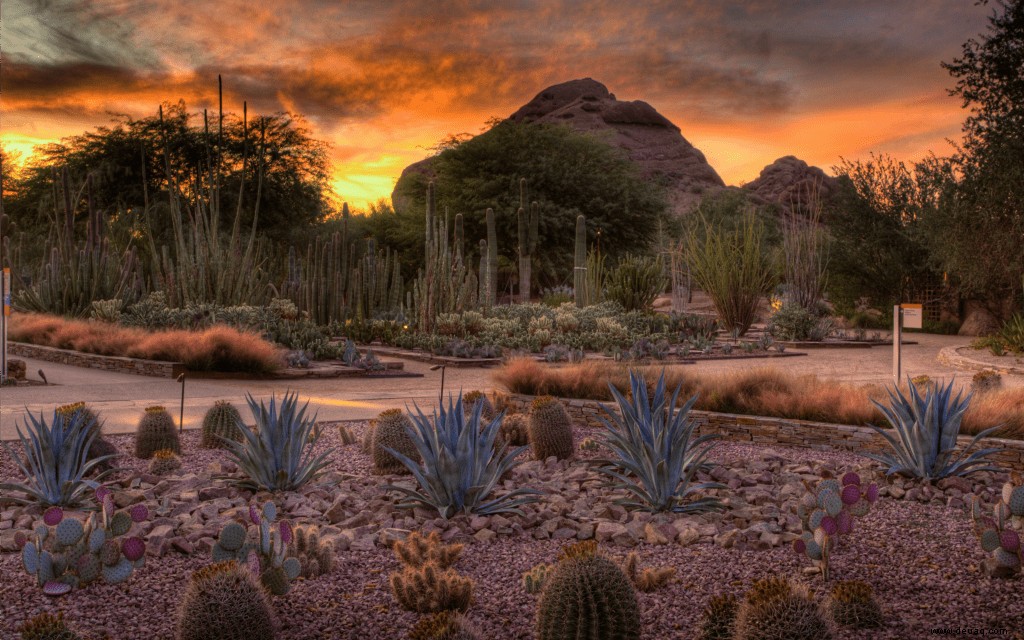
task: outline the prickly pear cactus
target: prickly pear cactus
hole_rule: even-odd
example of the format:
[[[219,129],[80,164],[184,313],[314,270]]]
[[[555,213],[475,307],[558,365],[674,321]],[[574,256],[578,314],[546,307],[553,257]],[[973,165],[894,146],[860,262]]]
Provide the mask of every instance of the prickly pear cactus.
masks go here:
[[[986,515],[985,510],[979,498],[975,497],[972,503],[972,516],[975,532],[982,548],[989,556],[982,563],[983,572],[993,577],[1011,578],[1019,574],[1024,560],[1024,546],[1021,541],[1024,536],[1024,483],[1018,474],[1014,474],[1012,480],[1004,484],[999,502],[994,505],[991,515]]]
[[[838,539],[854,531],[854,518],[866,515],[878,497],[878,486],[874,483],[865,485],[857,473],[850,472],[843,475],[841,479],[829,478],[820,481],[817,486],[809,489],[798,505],[798,513],[803,523],[803,534],[792,543],[797,554],[805,555],[822,573],[825,580],[829,579],[829,559]]]
[[[146,547],[141,537],[129,535],[134,525],[148,519],[149,513],[144,504],[137,504],[125,510],[115,511],[111,491],[101,485],[96,491],[96,499],[101,508],[83,521],[66,516],[60,507],[51,507],[44,512],[42,521],[31,535],[20,532],[14,538],[21,550],[23,568],[34,577],[46,595],[60,596],[101,579],[108,584],[117,584],[127,581],[135,570],[143,567]]]
[[[213,562],[235,561],[248,566],[272,595],[286,595],[291,589],[291,584],[302,572],[301,562],[291,550],[296,534],[290,522],[283,520],[275,524],[277,509],[273,502],[266,502],[261,509],[254,504],[249,507],[249,526],[233,520],[225,524],[211,550]]]
[[[240,441],[242,437],[240,425],[241,417],[238,411],[229,401],[218,401],[205,414],[202,425],[201,446],[205,448],[223,448],[228,441]]]

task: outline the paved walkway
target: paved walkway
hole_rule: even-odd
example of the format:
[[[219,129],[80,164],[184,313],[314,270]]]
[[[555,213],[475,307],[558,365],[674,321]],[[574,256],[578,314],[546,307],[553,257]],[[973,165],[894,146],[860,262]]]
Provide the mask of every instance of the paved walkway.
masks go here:
[[[435,401],[440,388],[441,371],[429,371],[429,364],[405,361],[406,371],[425,374],[423,378],[319,379],[283,381],[187,379],[185,391],[184,422],[186,428],[197,428],[205,411],[218,399],[231,400],[248,417],[244,394],[251,393],[257,400],[294,389],[316,409],[321,420],[359,420],[374,417],[384,409],[416,403],[425,408]],[[50,385],[0,389],[0,439],[15,438],[15,424],[20,423],[26,409],[49,416],[56,405],[85,400],[102,413],[109,433],[132,432],[145,406],[163,404],[177,418],[182,386],[172,380],[86,369],[27,359],[28,377],[38,379],[37,370],[43,370]],[[892,381],[892,347],[874,347],[869,349],[823,349],[805,350],[811,355],[781,359],[715,361],[686,366],[695,373],[726,371],[766,366],[832,379],[858,383],[887,383]],[[947,379],[954,375],[968,381],[972,372],[957,371],[938,362],[935,357],[943,347],[969,344],[970,338],[913,334],[907,338],[920,344],[904,346],[904,373],[913,376],[925,374],[935,379]],[[491,370],[451,368],[446,373],[446,390],[491,389]],[[1003,376],[1006,386],[1024,386],[1024,376]]]

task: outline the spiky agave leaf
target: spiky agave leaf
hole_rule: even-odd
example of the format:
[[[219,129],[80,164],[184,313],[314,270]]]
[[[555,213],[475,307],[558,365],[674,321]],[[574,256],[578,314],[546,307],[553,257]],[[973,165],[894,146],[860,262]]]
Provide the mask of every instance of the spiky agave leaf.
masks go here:
[[[313,449],[316,440],[314,429],[316,416],[310,419],[306,417],[308,402],[299,409],[297,403],[297,393],[286,393],[278,406],[276,396],[272,396],[268,407],[247,394],[247,401],[256,423],[256,432],[246,427],[240,429],[242,438],[239,442],[229,441],[224,442],[226,450],[246,477],[238,482],[238,486],[255,490],[284,491],[294,490],[323,475],[332,449],[314,456]]]
[[[871,400],[891,425],[891,431],[869,425],[887,441],[893,451],[879,454],[869,453],[865,455],[888,466],[887,474],[897,473],[918,478],[937,479],[953,475],[962,476],[979,471],[997,470],[987,458],[1002,448],[986,448],[967,454],[983,438],[989,435],[1002,425],[998,425],[978,433],[958,455],[954,456],[963,416],[969,406],[973,392],[962,398],[962,391],[952,396],[954,381],[945,386],[938,385],[930,386],[923,396],[913,383],[908,384],[908,396],[898,387],[888,388],[889,406]]]
[[[88,459],[89,450],[99,431],[93,428],[94,417],[90,418],[83,412],[76,412],[68,416],[55,411],[51,423],[47,423],[41,412],[38,419],[30,412],[26,412],[25,431],[18,425],[17,432],[23,456],[16,455],[6,443],[0,442],[7,454],[15,461],[26,480],[24,483],[0,483],[0,490],[8,493],[8,498],[21,504],[36,503],[43,505],[75,506],[81,502],[87,490],[96,488],[105,477],[113,473],[116,469],[106,469],[90,480],[86,478],[92,470],[116,456],[108,455]],[[9,495],[11,491],[22,495]]]
[[[723,484],[711,482],[692,484],[693,476],[706,462],[707,455],[715,446],[709,442],[719,437],[713,433],[694,438],[696,422],[688,415],[698,396],[691,397],[682,407],[677,407],[681,385],[667,398],[664,372],[660,375],[653,398],[649,399],[645,379],[635,371],[630,371],[631,399],[627,400],[613,385],[609,387],[621,413],[621,418],[603,404],[602,408],[609,418],[600,418],[606,430],[605,444],[618,456],[598,461],[598,471],[610,477],[614,487],[626,490],[632,497],[616,501],[624,506],[646,510],[691,513],[720,509],[723,505],[711,496],[684,503],[690,496],[703,490],[725,488]]]
[[[449,396],[447,410],[443,402],[430,419],[415,405],[416,414],[410,414],[413,424],[405,428],[422,460],[420,464],[390,448],[385,449],[409,469],[419,485],[418,489],[386,484],[385,489],[397,491],[405,496],[398,506],[409,507],[420,506],[437,509],[442,518],[458,513],[492,514],[506,512],[520,513],[519,506],[534,501],[535,490],[520,488],[488,500],[501,477],[521,462],[515,459],[527,446],[508,450],[503,441],[498,447],[494,446],[504,416],[503,412],[481,428],[483,404],[477,403],[468,417],[464,414],[461,393],[456,403]]]

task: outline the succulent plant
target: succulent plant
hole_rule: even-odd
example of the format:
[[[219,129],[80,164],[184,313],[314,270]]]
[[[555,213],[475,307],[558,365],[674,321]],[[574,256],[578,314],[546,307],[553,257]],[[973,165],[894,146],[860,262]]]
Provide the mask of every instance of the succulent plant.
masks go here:
[[[181,461],[177,454],[171,449],[162,449],[155,452],[152,457],[148,469],[149,473],[160,476],[166,475],[181,468]]]
[[[362,444],[362,452],[368,455],[372,453],[373,438],[376,425],[376,420],[370,420],[367,426],[363,433]]]
[[[501,424],[499,435],[508,447],[517,447],[529,445],[529,423],[527,417],[522,414],[517,413],[513,414],[506,414]]]
[[[1018,474],[1014,474],[1011,481],[1004,484],[1000,495],[1000,499],[993,507],[992,516],[985,516],[980,498],[975,497],[972,502],[971,512],[975,531],[983,551],[989,554],[989,558],[981,564],[983,571],[994,577],[1007,578],[1014,577],[1019,573],[1024,557],[1024,544],[1022,544],[1022,528],[1024,528],[1024,487]]]
[[[63,612],[59,612],[55,615],[47,612],[43,612],[31,618],[18,628],[21,640],[80,640],[81,636],[68,627],[64,620]]]
[[[625,573],[611,560],[595,552],[574,554],[561,560],[545,579],[537,610],[536,633],[537,640],[622,640],[639,638],[641,625],[637,598],[633,587]]]
[[[450,568],[458,559],[463,549],[463,544],[442,544],[439,533],[435,531],[425,537],[413,530],[404,541],[396,541],[393,546],[393,550],[396,556],[403,565],[416,568],[432,563],[443,569]]]
[[[831,626],[826,615],[815,601],[805,585],[790,582],[785,588],[776,585],[766,588],[754,587],[737,609],[735,621],[734,640],[827,640],[832,637]]]
[[[550,457],[554,457],[561,460],[571,458],[574,452],[572,423],[563,405],[556,399],[549,396],[542,396],[533,401],[529,417],[529,439],[535,457],[539,460],[544,460]]]
[[[398,460],[390,451],[395,451],[412,460],[419,461],[420,456],[409,434],[413,424],[401,409],[390,409],[383,412],[378,416],[374,430],[371,452],[373,459],[375,473],[388,474],[409,473],[409,469]]]
[[[142,459],[150,459],[157,450],[169,449],[180,455],[181,449],[177,430],[173,419],[163,406],[152,406],[146,408],[135,432],[135,457]]]
[[[522,575],[524,590],[529,594],[534,595],[538,594],[542,591],[544,584],[554,567],[555,566],[547,563],[541,563],[533,567]]]
[[[621,416],[601,405],[608,417],[602,419],[606,432],[605,446],[615,454],[615,458],[600,461],[599,471],[609,477],[613,486],[626,490],[629,497],[616,501],[624,506],[652,511],[670,511],[682,513],[697,513],[723,508],[716,498],[707,497],[686,501],[692,495],[706,489],[721,489],[725,486],[714,482],[692,484],[693,475],[705,464],[706,457],[713,447],[709,442],[718,436],[711,434],[694,437],[696,422],[688,417],[697,397],[692,397],[679,408],[680,385],[669,398],[666,394],[664,371],[660,376],[653,397],[649,399],[645,380],[641,374],[630,371],[631,398],[627,400],[613,385],[608,385],[618,404]]]
[[[473,581],[457,573],[452,569],[442,569],[436,563],[429,562],[419,567],[406,566],[401,572],[393,573],[390,578],[390,586],[395,599],[403,609],[419,613],[435,613],[447,610],[466,611],[472,599]]]
[[[221,400],[216,402],[206,413],[203,419],[202,425],[201,446],[205,448],[223,448],[226,441],[240,441],[242,437],[240,426],[241,417],[238,411],[230,402]]]
[[[87,478],[114,457],[102,456],[89,459],[89,452],[98,433],[84,412],[77,411],[68,416],[55,410],[51,423],[47,424],[41,413],[37,419],[31,412],[26,413],[25,432],[20,425],[16,428],[22,455],[15,454],[6,442],[0,441],[0,445],[14,462],[25,479],[24,483],[0,483],[5,498],[21,504],[75,506],[81,503],[88,491],[97,487],[113,471],[109,468]]]
[[[384,489],[402,493],[405,499],[397,504],[402,507],[419,506],[436,509],[443,519],[460,512],[486,515],[504,512],[519,513],[518,506],[535,500],[536,490],[517,488],[497,497],[491,497],[501,477],[520,463],[515,458],[523,451],[523,447],[510,450],[503,445],[495,446],[503,414],[484,426],[481,422],[482,407],[479,403],[468,417],[464,414],[461,396],[454,404],[450,396],[446,408],[442,403],[431,420],[417,406],[410,435],[422,461],[422,465],[394,450],[389,451],[411,471],[420,488],[414,489],[397,485],[386,485]]]
[[[697,637],[698,640],[732,640],[734,634],[735,620],[739,603],[733,594],[714,595],[710,600],[704,611]]]
[[[140,537],[126,537],[134,524],[147,520],[150,514],[144,504],[138,504],[128,509],[115,511],[112,497],[108,489],[101,487],[96,491],[96,500],[102,507],[83,521],[67,517],[59,507],[51,507],[44,512],[43,521],[30,536],[20,532],[14,539],[21,549],[22,567],[34,577],[46,595],[60,596],[102,578],[107,584],[117,584],[125,581],[132,575],[134,570],[143,566],[146,546]]]
[[[664,586],[674,577],[676,571],[675,567],[643,568],[639,566],[639,557],[636,552],[631,552],[626,558],[622,565],[623,571],[637,590],[646,593],[655,591]]]
[[[482,640],[482,635],[467,619],[464,615],[453,611],[442,611],[419,620],[409,634],[409,640]]]
[[[111,467],[118,453],[117,448],[103,437],[102,428],[103,424],[96,412],[83,401],[57,407],[56,412],[65,416],[65,426],[69,425],[75,413],[81,414],[80,419],[84,421],[90,434],[94,436],[91,444],[88,449],[88,459],[104,458],[98,468],[103,469]]]
[[[176,640],[272,640],[275,636],[276,625],[272,609],[265,589],[248,568],[234,561],[211,564],[194,572],[178,609]]]
[[[242,440],[225,442],[226,450],[246,477],[236,482],[240,487],[258,491],[293,491],[323,475],[326,471],[332,448],[314,455],[313,448],[317,439],[314,434],[315,418],[306,418],[307,403],[299,410],[297,403],[297,393],[286,393],[279,405],[273,395],[268,408],[261,400],[258,404],[250,394],[246,399],[255,420],[256,429],[241,428]]]
[[[492,403],[486,394],[482,391],[478,390],[467,392],[463,397],[464,408],[469,414],[478,402],[483,405],[482,414],[482,418],[488,422],[494,419],[497,415]]]
[[[794,551],[805,556],[822,572],[824,579],[829,579],[829,560],[836,541],[854,530],[854,517],[861,517],[867,514],[878,495],[876,483],[864,484],[857,473],[850,472],[843,475],[841,479],[829,478],[823,479],[813,489],[808,485],[808,491],[798,506],[798,514],[802,521],[804,530],[800,538],[793,541]]]
[[[833,620],[840,625],[859,629],[874,628],[882,625],[883,617],[881,609],[869,584],[859,581],[839,581],[832,588],[828,605],[829,611]]]
[[[595,451],[600,450],[601,445],[598,441],[591,438],[584,438],[579,445],[579,449],[582,451]]]
[[[321,539],[318,527],[311,525],[295,527],[293,540],[288,547],[287,556],[297,558],[300,564],[300,576],[307,579],[315,578],[328,573],[334,568],[334,548],[330,543]]]
[[[251,533],[241,522],[233,521],[225,524],[211,550],[214,562],[234,561],[248,564],[258,576],[271,595],[286,595],[290,590],[292,581],[301,575],[302,568],[300,560],[290,553],[295,536],[290,521],[283,520],[274,526],[277,510],[273,502],[267,501],[260,510],[251,504],[249,512]]]
[[[358,440],[352,431],[350,427],[344,424],[340,424],[338,427],[339,438],[344,446],[355,444]]]
[[[898,386],[888,390],[890,400],[888,406],[872,401],[891,425],[892,431],[869,425],[887,441],[893,451],[880,454],[869,453],[865,455],[888,466],[887,474],[899,473],[906,476],[927,479],[940,479],[951,475],[964,476],[975,472],[996,470],[988,458],[1002,448],[986,448],[967,454],[983,438],[987,437],[1000,426],[992,427],[979,432],[962,451],[954,455],[963,416],[968,409],[972,394],[962,397],[962,392],[952,396],[955,380],[951,380],[948,385],[930,384],[923,394],[914,384],[908,385],[908,396]]]
[[[985,369],[976,373],[972,376],[971,387],[972,392],[977,393],[985,393],[992,390],[999,389],[1002,385],[1002,378],[1000,374],[995,371],[989,369]]]

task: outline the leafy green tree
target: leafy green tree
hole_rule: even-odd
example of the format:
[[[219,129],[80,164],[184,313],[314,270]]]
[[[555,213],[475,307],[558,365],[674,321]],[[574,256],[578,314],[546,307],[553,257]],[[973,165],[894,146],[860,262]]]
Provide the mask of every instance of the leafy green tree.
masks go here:
[[[580,133],[562,125],[497,122],[488,131],[471,139],[449,138],[428,167],[435,180],[438,213],[452,221],[457,213],[463,213],[467,248],[475,248],[479,239],[486,237],[485,211],[492,207],[496,215],[499,254],[502,264],[515,263],[517,247],[517,211],[520,206],[519,178],[527,179],[526,203],[538,201],[540,209],[538,245],[534,255],[534,280],[542,286],[571,283],[576,216],[586,215],[589,244],[594,244],[600,231],[602,253],[614,258],[627,253],[647,251],[667,207],[663,187],[641,178],[634,164],[620,150],[595,137]],[[390,239],[395,241],[406,258],[423,255],[425,196],[428,175],[409,171],[395,186],[399,210],[393,214]],[[386,218],[390,213],[374,214]]]

